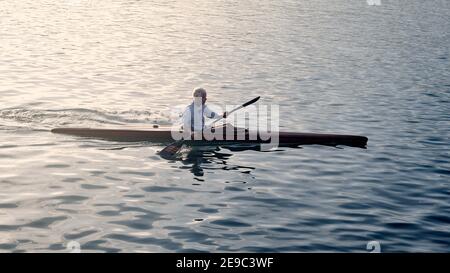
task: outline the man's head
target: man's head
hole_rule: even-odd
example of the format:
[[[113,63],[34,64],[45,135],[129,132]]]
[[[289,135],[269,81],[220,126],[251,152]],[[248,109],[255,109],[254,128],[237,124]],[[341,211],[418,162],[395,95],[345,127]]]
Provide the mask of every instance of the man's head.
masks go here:
[[[205,103],[207,99],[207,93],[205,89],[203,88],[195,88],[193,92],[193,95],[194,101],[200,103],[205,104]]]

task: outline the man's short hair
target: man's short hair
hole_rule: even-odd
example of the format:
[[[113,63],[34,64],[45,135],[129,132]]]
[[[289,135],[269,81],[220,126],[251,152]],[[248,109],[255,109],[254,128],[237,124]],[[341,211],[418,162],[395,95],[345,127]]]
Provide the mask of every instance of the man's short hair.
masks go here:
[[[203,88],[195,88],[193,91],[192,95],[194,96],[192,97],[206,97],[207,93],[205,89]]]

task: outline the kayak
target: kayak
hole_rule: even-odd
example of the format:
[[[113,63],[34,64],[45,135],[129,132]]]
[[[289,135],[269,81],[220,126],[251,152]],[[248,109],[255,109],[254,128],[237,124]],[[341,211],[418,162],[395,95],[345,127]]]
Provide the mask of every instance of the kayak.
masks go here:
[[[171,127],[160,127],[156,128],[84,128],[58,128],[51,130],[52,133],[91,138],[122,142],[151,142],[165,144],[176,141],[172,135]],[[350,135],[327,134],[290,132],[276,132],[278,147],[281,146],[318,145],[336,146],[341,145],[354,147],[365,148],[367,144],[368,138],[364,136]],[[211,136],[204,135],[200,140],[186,140],[186,144],[191,145],[217,145],[240,144],[258,144],[269,143],[277,140],[275,137],[268,139],[266,135],[244,129],[234,127],[230,137],[223,132],[224,137],[211,139]]]
[[[122,142],[151,142],[164,144],[176,141],[172,135],[171,127],[163,127],[161,128],[147,128],[138,129],[134,128],[130,129],[112,128],[113,129],[101,128],[97,129],[91,128],[57,128],[52,130],[51,133],[91,138]],[[331,134],[306,133],[290,132],[277,132],[279,146],[288,146],[311,145],[315,144],[320,145],[336,146],[341,145],[356,147],[365,148],[367,144],[368,138],[364,136]],[[187,140],[185,143],[195,145],[213,145],[236,144],[257,144],[268,143],[273,139],[268,139],[260,134],[251,132],[247,130],[236,128],[234,135],[231,139],[226,137],[222,139],[213,139],[205,137],[199,140]]]

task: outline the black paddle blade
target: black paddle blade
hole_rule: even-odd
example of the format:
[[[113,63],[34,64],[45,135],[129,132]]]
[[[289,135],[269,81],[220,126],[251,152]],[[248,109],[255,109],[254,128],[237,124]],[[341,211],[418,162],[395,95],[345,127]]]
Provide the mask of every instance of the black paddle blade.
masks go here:
[[[173,159],[175,156],[180,150],[184,143],[183,141],[179,141],[169,145],[159,152],[159,154],[162,158],[167,159]]]
[[[243,104],[242,106],[245,107],[249,105],[254,103],[260,99],[260,96],[257,97]]]

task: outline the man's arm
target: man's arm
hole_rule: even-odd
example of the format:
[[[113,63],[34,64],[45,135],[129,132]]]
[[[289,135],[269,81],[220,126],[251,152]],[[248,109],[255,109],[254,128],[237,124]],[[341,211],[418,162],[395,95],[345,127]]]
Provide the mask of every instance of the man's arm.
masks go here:
[[[206,107],[204,111],[206,117],[211,118],[217,118],[221,117],[226,118],[227,116],[227,112],[225,112],[221,115],[219,115],[210,109],[208,108],[210,107]]]

